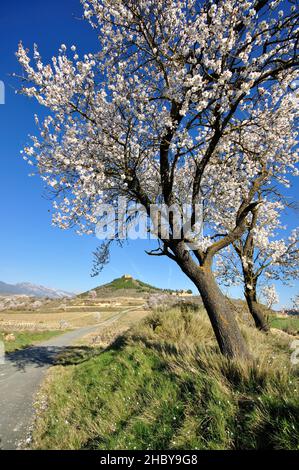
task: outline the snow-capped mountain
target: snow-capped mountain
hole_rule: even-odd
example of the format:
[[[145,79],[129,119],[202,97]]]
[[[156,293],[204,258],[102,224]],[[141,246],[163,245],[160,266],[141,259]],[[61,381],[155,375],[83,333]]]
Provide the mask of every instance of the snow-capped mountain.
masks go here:
[[[60,290],[53,289],[42,286],[24,282],[25,283],[12,284],[8,284],[0,281],[0,295],[25,295],[39,297],[60,298],[67,297],[69,298],[74,296],[74,294]]]

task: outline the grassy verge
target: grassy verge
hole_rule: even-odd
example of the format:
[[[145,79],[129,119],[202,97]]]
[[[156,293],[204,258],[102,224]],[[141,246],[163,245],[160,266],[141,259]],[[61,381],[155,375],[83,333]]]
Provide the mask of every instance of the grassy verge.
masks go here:
[[[117,339],[109,349],[103,352],[96,348],[78,358],[74,350],[74,360],[68,355],[65,362],[53,369],[41,391],[32,447],[36,449],[277,449],[299,449],[299,388],[298,367],[290,365],[290,352],[288,343],[285,339],[261,333],[244,325],[243,330],[251,349],[255,354],[255,362],[251,365],[228,361],[219,354],[209,323],[202,313],[182,313],[176,310],[151,315],[123,336]]]
[[[50,331],[44,331],[36,332],[26,331],[20,332],[0,333],[0,341],[4,341],[5,351],[10,352],[30,346],[36,343],[50,339],[53,337],[64,333],[66,331],[60,330],[54,330]],[[4,336],[11,334],[16,338],[12,341],[6,341]]]
[[[293,317],[283,318],[275,317],[270,320],[270,323],[271,327],[275,328],[280,329],[290,334],[299,335],[299,318],[297,317]]]

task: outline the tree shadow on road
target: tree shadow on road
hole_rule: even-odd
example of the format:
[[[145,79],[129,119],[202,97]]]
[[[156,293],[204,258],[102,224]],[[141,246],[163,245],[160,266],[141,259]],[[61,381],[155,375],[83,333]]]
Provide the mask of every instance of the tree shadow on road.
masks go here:
[[[9,353],[6,354],[5,361],[5,365],[9,364],[20,371],[26,372],[26,369],[30,367],[44,367],[56,365],[61,365],[65,366],[84,362],[90,358],[101,353],[102,349],[85,346],[51,347],[49,346],[32,346]]]

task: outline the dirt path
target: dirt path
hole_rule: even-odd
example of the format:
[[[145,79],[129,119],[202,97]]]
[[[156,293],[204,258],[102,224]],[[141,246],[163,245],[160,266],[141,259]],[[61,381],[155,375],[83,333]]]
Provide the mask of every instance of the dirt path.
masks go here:
[[[56,355],[63,351],[67,348],[86,335],[94,331],[98,331],[100,326],[106,326],[123,316],[132,309],[127,309],[111,317],[107,320],[94,325],[80,328],[53,338],[47,341],[31,347],[11,353],[7,354],[3,365],[0,365],[0,449],[17,449],[20,443],[25,439],[34,415],[34,398],[46,371],[50,366],[54,364]]]

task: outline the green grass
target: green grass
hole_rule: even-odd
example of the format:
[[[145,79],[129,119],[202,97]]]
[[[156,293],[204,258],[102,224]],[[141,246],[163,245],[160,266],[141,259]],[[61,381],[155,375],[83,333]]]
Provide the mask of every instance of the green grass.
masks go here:
[[[271,327],[275,328],[280,329],[290,334],[298,335],[299,333],[299,318],[297,317],[280,318],[276,317],[271,319],[270,322]]]
[[[15,336],[15,341],[5,341],[5,337],[8,333],[0,333],[0,341],[4,341],[5,351],[10,352],[30,346],[38,342],[45,341],[53,337],[61,334],[66,331],[60,330],[51,330],[53,331],[48,331],[32,332],[28,331],[18,332],[9,332]]]
[[[46,410],[40,411],[33,437],[33,448],[38,449],[250,449],[299,449],[299,421],[298,368],[291,367],[288,343],[271,335],[265,335],[252,328],[243,326],[244,334],[256,356],[255,363],[245,364],[227,360],[220,355],[206,317],[201,313],[182,313],[176,310],[153,314],[123,337],[118,339],[108,351],[95,350],[81,356],[74,352],[74,360],[68,355],[64,363],[54,369],[42,391],[47,403]]]

